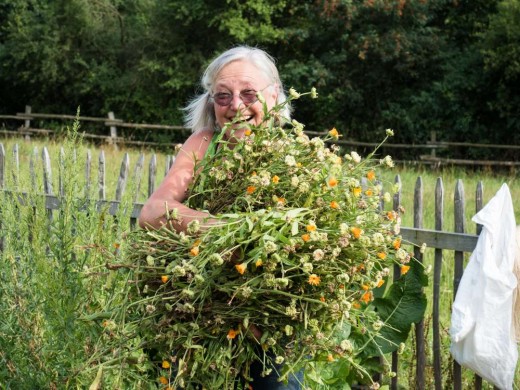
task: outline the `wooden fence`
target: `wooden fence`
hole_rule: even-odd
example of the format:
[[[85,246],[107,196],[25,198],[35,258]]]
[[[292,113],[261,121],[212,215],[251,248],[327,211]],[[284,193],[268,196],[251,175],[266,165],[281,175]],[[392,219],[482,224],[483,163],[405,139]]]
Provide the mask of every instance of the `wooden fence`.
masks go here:
[[[425,374],[427,366],[433,366],[435,390],[442,389],[442,361],[440,317],[441,273],[443,258],[447,251],[454,251],[454,268],[453,290],[456,292],[463,273],[464,252],[472,252],[476,245],[480,227],[477,227],[476,235],[468,233],[465,224],[465,195],[462,181],[457,181],[454,196],[455,232],[446,231],[443,223],[445,196],[442,179],[437,179],[435,194],[435,230],[423,229],[423,183],[420,176],[416,182],[414,193],[414,220],[413,227],[401,227],[403,239],[415,244],[414,255],[420,261],[424,260],[419,247],[424,243],[435,251],[433,269],[433,295],[427,298],[432,301],[432,348],[428,354],[433,362],[429,365],[426,360],[426,351],[429,344],[426,340],[423,321],[415,325],[415,348],[416,354],[415,389],[426,389]],[[133,207],[130,217],[135,224],[143,204],[136,201],[144,170],[144,155],[140,155],[132,174],[130,170],[129,154],[125,154],[120,166],[120,171],[114,200],[107,200],[105,176],[106,163],[104,153],[100,152],[98,160],[97,203],[104,208],[108,205],[108,212],[112,215],[116,215],[128,181],[133,173],[136,184]],[[46,208],[50,210],[55,210],[60,208],[61,180],[57,192],[53,188],[51,161],[46,147],[41,152]],[[148,167],[148,184],[146,193],[150,195],[155,189],[155,183],[158,173],[157,159],[153,154]],[[7,156],[2,144],[0,144],[0,188],[5,191],[5,177],[15,172],[7,172],[6,165]],[[462,369],[457,363],[453,363],[453,386],[455,390],[462,389]],[[92,179],[92,157],[89,151],[86,158],[85,169],[87,187]],[[476,212],[483,207],[483,186],[481,181],[476,187]],[[19,159],[18,149],[15,145],[12,155],[14,169],[18,169]],[[397,389],[403,380],[399,374],[391,380],[391,389]],[[401,205],[401,192],[394,196],[393,209],[398,210]],[[392,357],[392,371],[398,372],[398,356],[395,352]],[[31,175],[35,175],[34,160],[37,156],[34,152],[30,162]],[[166,161],[164,174],[169,170],[174,158],[170,156]],[[476,375],[474,389],[482,389],[482,380]],[[399,277],[400,269],[396,266],[394,270],[394,278]],[[400,184],[400,177],[396,176],[395,181]]]
[[[113,145],[122,144],[145,146],[163,145],[165,143],[131,140],[118,136],[118,128],[124,128],[158,130],[170,130],[178,132],[189,132],[184,126],[130,123],[115,118],[114,112],[109,112],[107,118],[55,114],[33,113],[31,106],[25,106],[25,112],[14,115],[0,115],[0,119],[24,122],[16,131],[5,130],[1,133],[29,137],[33,135],[47,135],[52,134],[54,130],[32,127],[30,122],[38,119],[45,120],[71,121],[78,119],[82,122],[90,122],[99,124],[108,128],[105,135],[86,133],[82,134],[86,139],[102,140]],[[420,155],[419,161],[412,162],[437,166],[444,165],[505,167],[515,167],[520,166],[520,161],[478,160],[443,158],[437,156],[437,151],[454,147],[495,149],[500,150],[520,150],[520,145],[506,145],[471,143],[438,141],[436,131],[430,131],[430,141],[422,144],[407,144],[385,143],[384,147],[392,149],[419,150],[424,150],[430,153]],[[348,140],[339,140],[334,143],[349,146],[375,148],[379,143]],[[310,135],[323,134],[318,132],[306,131]]]

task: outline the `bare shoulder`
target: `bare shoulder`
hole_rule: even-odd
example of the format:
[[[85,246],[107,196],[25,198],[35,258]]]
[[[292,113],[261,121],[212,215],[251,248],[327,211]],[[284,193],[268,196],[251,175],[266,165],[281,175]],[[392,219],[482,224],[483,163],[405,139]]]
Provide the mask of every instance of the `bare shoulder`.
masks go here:
[[[192,134],[185,142],[180,149],[177,157],[181,157],[182,159],[187,158],[191,160],[199,160],[203,158],[207,150],[213,136],[214,132],[208,129],[205,129],[198,132]]]

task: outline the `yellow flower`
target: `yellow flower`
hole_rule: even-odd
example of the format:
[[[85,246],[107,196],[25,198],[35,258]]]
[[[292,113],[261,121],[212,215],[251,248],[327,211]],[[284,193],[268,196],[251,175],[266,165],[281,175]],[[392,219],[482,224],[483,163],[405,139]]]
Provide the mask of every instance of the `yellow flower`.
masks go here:
[[[235,339],[239,332],[238,330],[230,329],[227,335],[227,338],[230,340]]]
[[[392,221],[393,220],[396,218],[396,212],[394,211],[388,211],[386,215],[388,219]]]
[[[276,175],[274,177],[273,175],[272,181],[275,185],[276,184],[279,182],[280,178]]]
[[[246,129],[244,133],[245,136],[250,136],[252,132],[251,129]]]
[[[162,275],[161,278],[162,283],[167,283],[169,279],[170,278],[166,275]]]
[[[263,265],[263,261],[262,259],[258,259],[255,263],[256,268],[257,267],[261,267]]]
[[[166,369],[170,368],[170,364],[167,360],[163,360],[162,364],[162,368]]]
[[[361,306],[359,302],[355,301],[352,303],[352,307],[356,309],[359,309]]]
[[[401,244],[401,240],[400,238],[396,238],[393,242],[392,244],[394,248],[395,250],[396,248],[396,250],[400,248]]]
[[[383,280],[382,278],[377,284],[377,286],[378,288],[382,286],[385,282],[384,278]]]
[[[329,177],[328,185],[331,187],[335,187],[338,183],[337,179],[333,177],[331,177],[330,179]]]
[[[365,191],[365,195],[367,196],[371,196],[373,195],[373,191],[369,189]]]
[[[320,296],[320,298],[319,298],[321,302],[325,302],[326,300],[324,296]]]
[[[334,360],[334,358],[332,354],[328,354],[327,359],[328,362],[333,362]]]
[[[159,376],[159,381],[160,383],[165,385],[168,384],[168,379],[166,377],[162,376],[160,378]]]
[[[410,267],[411,266],[406,265],[402,265],[404,266],[401,266],[401,275],[404,275],[409,271]]]
[[[321,279],[318,275],[314,274],[310,274],[309,277],[308,282],[310,285],[317,286],[320,284],[321,280]]]
[[[361,286],[363,290],[367,291],[371,288],[367,285],[365,284]]]
[[[316,225],[311,223],[306,226],[307,231],[309,232],[316,231],[317,229]]]
[[[199,248],[198,246],[194,246],[190,251],[190,255],[194,257],[198,255],[199,253]]]
[[[241,263],[243,264],[239,264],[235,265],[236,270],[242,275],[244,274],[247,268],[247,264],[245,263]]]
[[[378,252],[376,255],[379,259],[384,260],[386,257],[387,256],[385,252]]]
[[[256,189],[256,187],[252,186],[248,186],[246,191],[247,191],[248,194],[252,194]]]
[[[308,234],[303,234],[301,237],[304,242],[308,242],[310,239],[310,235]]]
[[[355,197],[357,197],[361,195],[362,189],[361,187],[356,187],[352,189],[352,191]]]
[[[354,238],[358,239],[360,238],[362,234],[362,230],[358,227],[353,227],[350,229],[352,234],[353,234]]]
[[[339,203],[335,201],[331,201],[330,203],[330,207],[333,209],[339,209]]]
[[[369,181],[373,181],[374,180],[376,176],[374,171],[372,170],[370,170],[366,175],[366,176]]]
[[[328,133],[332,138],[337,139],[339,138],[339,134],[336,128],[335,127],[331,129]]]

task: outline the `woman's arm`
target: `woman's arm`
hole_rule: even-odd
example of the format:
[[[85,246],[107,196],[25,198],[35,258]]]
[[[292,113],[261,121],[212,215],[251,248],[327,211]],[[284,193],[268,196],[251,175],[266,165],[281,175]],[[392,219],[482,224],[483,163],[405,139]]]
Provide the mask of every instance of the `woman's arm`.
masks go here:
[[[203,130],[190,136],[182,146],[177,155],[173,165],[161,184],[145,203],[141,211],[139,218],[139,225],[144,228],[159,228],[167,223],[166,213],[176,208],[180,219],[173,222],[173,227],[179,231],[184,231],[188,223],[196,219],[200,221],[202,226],[206,225],[210,225],[216,221],[209,219],[209,214],[193,210],[182,204],[188,194],[188,188],[194,177],[195,163],[203,158],[210,143],[214,132],[207,130]]]

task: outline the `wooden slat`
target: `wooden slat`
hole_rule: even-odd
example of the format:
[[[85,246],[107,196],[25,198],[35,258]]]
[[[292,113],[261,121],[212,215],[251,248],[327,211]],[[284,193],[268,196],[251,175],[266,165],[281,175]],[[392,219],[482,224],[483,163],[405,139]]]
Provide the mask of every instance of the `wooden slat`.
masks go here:
[[[148,189],[148,196],[151,196],[152,194],[155,190],[155,183],[157,171],[157,158],[155,153],[154,153],[151,158],[149,165]]]
[[[422,320],[415,324],[416,344],[416,366],[415,389],[421,390],[425,390],[425,369],[426,365],[424,331],[424,321]],[[422,178],[418,176],[416,183],[414,194],[414,228],[419,229],[423,228],[423,185]],[[414,256],[418,261],[422,263],[422,255],[419,247],[414,247]]]
[[[85,168],[85,196],[86,198],[90,197],[91,185],[91,179],[92,159],[90,149],[87,149],[86,153]]]
[[[3,189],[5,186],[5,171],[6,169],[5,164],[6,158],[5,149],[2,142],[1,144],[0,142],[0,189]]]
[[[134,171],[134,176],[135,190],[133,198],[133,203],[137,202],[139,194],[142,177],[144,162],[144,155],[145,154],[141,153],[136,164]]]
[[[44,147],[42,151],[43,169],[43,177],[44,193],[47,195],[52,195],[53,193],[52,176],[52,172],[50,159],[47,147]]]
[[[125,153],[123,160],[121,164],[120,172],[117,184],[116,192],[116,196],[115,197],[116,201],[121,201],[125,190],[128,179],[129,165],[129,157],[128,153]]]
[[[98,198],[103,201],[106,197],[105,175],[105,155],[103,150],[101,150],[99,155],[98,162]]]
[[[458,178],[456,185],[454,199],[455,231],[459,233],[465,233],[465,214],[464,210],[465,202],[464,189],[462,181]],[[455,298],[463,273],[464,263],[463,265],[464,255],[463,251],[455,251],[454,256],[454,279],[453,284],[454,298]],[[460,365],[454,360],[453,367],[453,384],[455,390],[462,390],[462,370]]]
[[[64,179],[65,159],[65,151],[63,147],[60,148],[59,157],[59,161],[58,182],[58,194],[61,196],[65,195],[64,194],[64,183],[65,177]]]
[[[399,356],[397,352],[392,352],[392,358],[391,369],[396,375],[391,378],[391,382],[390,386],[391,390],[398,390],[399,374],[398,370],[399,364]],[[399,189],[394,195],[393,200],[393,210],[398,212],[401,205],[401,184],[402,186],[400,175],[396,175],[394,182],[398,185]],[[400,267],[396,264],[394,264],[393,275],[393,281],[397,280],[400,276]]]
[[[440,288],[442,264],[442,249],[436,247],[434,255],[433,286],[433,305],[432,310],[433,320],[433,360],[435,387],[435,390],[442,390],[442,368],[441,353],[440,318]],[[439,231],[443,229],[444,203],[444,191],[442,179],[438,178],[436,183],[435,194],[435,229]]]
[[[15,189],[18,189],[19,181],[19,147],[16,143],[13,147],[13,167],[12,171],[13,183]]]
[[[421,229],[407,228],[403,227],[401,230],[401,234],[405,240],[419,246],[424,243],[431,248],[436,248],[466,252],[472,252],[476,245],[478,239],[477,235],[452,232],[444,232],[427,229]]]
[[[38,153],[38,148],[35,146],[33,149],[32,155],[31,155],[29,163],[30,178],[31,182],[31,186],[32,190],[36,192],[38,191],[37,184],[36,166],[39,152]]]

